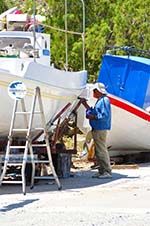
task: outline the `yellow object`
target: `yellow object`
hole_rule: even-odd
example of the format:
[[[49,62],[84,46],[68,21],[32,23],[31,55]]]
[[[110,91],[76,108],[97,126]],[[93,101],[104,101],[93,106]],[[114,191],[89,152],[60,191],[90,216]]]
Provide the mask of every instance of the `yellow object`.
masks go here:
[[[88,158],[87,156],[88,160],[91,160],[89,161],[93,160],[95,157],[95,146],[93,140],[92,140],[88,148]]]

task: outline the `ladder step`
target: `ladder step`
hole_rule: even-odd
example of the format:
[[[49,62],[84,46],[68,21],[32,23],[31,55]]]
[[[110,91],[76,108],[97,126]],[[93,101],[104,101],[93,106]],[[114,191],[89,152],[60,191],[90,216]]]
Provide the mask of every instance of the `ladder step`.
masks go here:
[[[26,132],[30,129],[26,128],[28,129],[23,128],[25,129],[20,129],[14,128],[16,129],[11,129],[15,132]],[[40,130],[44,130],[46,128],[34,128],[30,130],[32,132]]]
[[[10,146],[11,149],[25,149],[26,146]],[[32,144],[32,147],[47,147],[47,145],[45,144]]]
[[[55,179],[54,176],[35,176],[34,179]]]
[[[7,166],[22,166],[22,162],[16,162],[12,163],[14,162],[9,163],[8,161]],[[36,163],[50,163],[50,161],[46,160],[36,160],[32,162]],[[5,166],[0,167],[2,168]]]
[[[22,175],[21,174],[15,173],[6,173],[6,177],[11,177],[13,178],[20,177],[21,179]],[[20,181],[19,179],[18,181]]]
[[[48,145],[44,144],[32,144],[32,147],[46,147]]]
[[[41,111],[37,111],[31,112],[32,111],[25,112],[21,111],[23,112],[15,112],[15,114],[41,114],[42,112]]]
[[[44,130],[46,128],[42,128],[38,127],[40,128],[35,128],[31,129],[32,133],[34,131],[40,130]]]
[[[50,163],[50,161],[46,160],[35,160],[34,163]]]
[[[15,163],[11,162],[9,162],[8,161],[7,166],[22,166],[22,162],[13,162]]]
[[[27,129],[12,129],[12,131],[17,132],[27,132],[29,130]]]
[[[20,181],[6,181],[4,180],[0,183],[5,184],[9,184],[7,183],[12,184],[22,184],[24,182]]]

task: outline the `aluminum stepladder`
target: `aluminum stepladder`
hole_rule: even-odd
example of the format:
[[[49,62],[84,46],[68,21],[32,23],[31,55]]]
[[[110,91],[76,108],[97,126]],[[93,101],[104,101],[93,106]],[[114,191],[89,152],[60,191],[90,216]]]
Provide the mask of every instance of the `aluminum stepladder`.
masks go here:
[[[61,190],[62,187],[59,180],[54,168],[52,160],[51,150],[49,140],[48,134],[46,126],[46,122],[43,109],[43,105],[40,90],[40,88],[36,86],[32,102],[31,111],[26,111],[25,103],[24,99],[20,99],[20,100],[15,99],[14,105],[11,122],[9,133],[8,140],[5,157],[4,165],[0,180],[0,185],[4,183],[11,183],[22,184],[22,189],[24,196],[26,193],[26,180],[25,171],[29,156],[30,156],[30,162],[32,165],[31,186],[31,188],[33,188],[35,179],[53,179],[57,182],[58,190]],[[5,181],[4,178],[6,174],[7,168],[10,165],[16,166],[19,165],[21,166],[21,180],[19,181]],[[50,176],[42,177],[41,176],[37,177],[35,175],[35,164],[37,163],[45,163],[49,164],[49,166],[52,172],[53,177]],[[34,160],[33,147],[38,147],[42,148],[42,147],[46,148],[48,159],[49,160]],[[10,162],[10,158],[11,150],[15,150],[13,149],[20,149],[24,150],[23,157],[22,161],[18,163],[19,162]],[[26,137],[25,145],[19,145],[21,146],[13,145],[12,143],[15,132],[17,132],[21,133],[21,132],[25,133],[25,139]],[[33,144],[32,141],[32,136],[35,130],[36,131],[40,131],[42,130],[43,131],[45,143],[43,144]],[[26,128],[20,129],[22,128],[14,128],[15,126],[15,121],[17,120],[16,116],[18,115],[23,115]],[[35,114],[40,114],[42,128],[33,128],[33,119]],[[21,105],[22,111],[17,111],[19,102],[21,103]],[[38,100],[39,110],[40,111],[36,111],[36,104]]]

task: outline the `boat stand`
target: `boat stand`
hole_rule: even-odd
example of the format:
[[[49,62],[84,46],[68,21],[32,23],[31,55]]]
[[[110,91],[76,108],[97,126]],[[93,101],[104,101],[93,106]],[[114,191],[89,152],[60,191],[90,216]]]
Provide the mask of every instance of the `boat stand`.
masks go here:
[[[26,111],[25,103],[24,99],[19,100],[15,99],[14,105],[11,122],[9,133],[7,146],[4,163],[3,169],[0,180],[0,185],[4,183],[7,183],[22,184],[22,191],[25,196],[26,192],[26,177],[25,172],[27,163],[31,163],[32,164],[31,187],[32,188],[33,188],[35,179],[54,179],[60,191],[62,187],[60,183],[54,167],[53,165],[51,153],[51,149],[47,130],[45,118],[43,110],[43,106],[41,97],[40,88],[36,87],[32,103],[31,110],[30,112]],[[48,176],[44,177],[40,176],[35,176],[35,165],[38,163],[44,163],[49,164],[53,176]],[[21,168],[21,173],[20,175],[16,175],[16,180],[8,181],[10,180],[5,180],[5,176],[7,175],[7,170],[10,166],[20,166]],[[47,160],[36,160],[34,159],[33,148],[36,148],[34,147],[38,147],[46,149],[47,156]],[[23,132],[25,140],[25,145],[14,145],[13,138],[14,140],[15,134]],[[40,144],[33,144],[33,136],[35,139],[35,132],[36,132],[41,130],[44,135],[44,143]],[[15,128],[15,123],[17,119],[16,115],[23,115],[25,124],[25,128],[21,129],[22,128]],[[39,114],[41,119],[41,123],[42,127],[40,128],[33,128],[33,122],[34,116],[35,114]],[[23,150],[23,159],[18,161],[18,157],[15,153],[11,159],[11,154],[18,149],[19,150]],[[19,102],[21,105],[22,111],[17,111]],[[35,110],[36,108],[37,101],[38,99],[39,110],[37,111]],[[19,176],[21,177],[21,180],[18,180]]]
[[[56,116],[47,123],[47,129],[50,128],[55,124],[55,129],[52,136],[50,141],[51,149],[52,153],[65,153],[76,154],[77,152],[77,129],[78,131],[77,122],[77,113],[80,106],[83,105],[87,110],[89,107],[89,106],[84,98],[78,98],[75,104],[73,105],[75,106],[70,109],[72,110],[68,110],[71,105],[71,103],[67,103],[56,115]],[[58,151],[57,149],[57,142],[63,137],[64,133],[64,131],[66,127],[73,118],[74,120],[74,136],[73,149],[66,150],[63,146],[61,149],[60,146]],[[41,131],[33,138],[33,142],[39,138],[42,135],[43,131]],[[66,112],[64,111],[68,111],[69,112],[66,117],[62,120],[62,115]]]

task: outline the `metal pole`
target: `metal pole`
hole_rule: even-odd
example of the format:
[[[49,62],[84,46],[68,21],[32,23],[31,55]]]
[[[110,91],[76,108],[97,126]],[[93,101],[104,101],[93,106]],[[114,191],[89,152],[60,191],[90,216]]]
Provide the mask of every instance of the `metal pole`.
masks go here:
[[[83,70],[85,70],[85,5],[84,0],[81,0],[82,4],[83,16],[83,31],[82,36],[83,48],[82,52],[83,50]]]
[[[65,45],[66,57],[66,61],[65,70],[68,71],[68,36],[67,32],[68,28],[67,21],[67,10],[68,12],[67,7],[67,0],[65,0]]]

